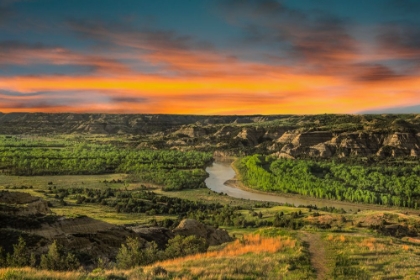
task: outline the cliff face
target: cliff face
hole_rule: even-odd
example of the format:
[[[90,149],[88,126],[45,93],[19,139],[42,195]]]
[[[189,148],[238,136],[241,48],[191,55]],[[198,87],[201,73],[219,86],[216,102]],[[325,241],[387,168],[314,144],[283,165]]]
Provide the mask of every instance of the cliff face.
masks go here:
[[[183,135],[193,138],[197,138],[205,136],[207,134],[206,130],[201,127],[197,126],[182,126],[180,129],[173,133],[174,136]]]
[[[266,132],[263,128],[259,127],[250,127],[248,128],[244,128],[240,131],[236,137],[240,139],[242,139],[246,141],[248,145],[254,146],[252,145],[258,145],[261,141]]]
[[[413,156],[417,157],[420,153],[420,139],[419,134],[413,133],[403,133],[397,132],[391,133],[383,132],[369,133],[365,132],[345,133],[316,132],[302,133],[295,131],[289,131],[282,135],[276,142],[284,144],[279,153],[286,154],[295,157],[301,155],[306,155],[312,157],[318,157],[329,158],[335,156],[340,157],[359,156],[363,157],[372,156],[386,157]]]

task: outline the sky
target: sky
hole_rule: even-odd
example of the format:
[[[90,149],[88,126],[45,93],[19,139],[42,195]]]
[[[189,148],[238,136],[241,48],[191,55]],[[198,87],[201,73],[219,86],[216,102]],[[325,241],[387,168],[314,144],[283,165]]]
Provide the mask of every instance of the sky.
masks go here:
[[[51,112],[230,115],[251,114],[394,113],[420,113],[420,0],[354,0],[350,1],[326,0],[91,0],[0,0],[0,112]]]

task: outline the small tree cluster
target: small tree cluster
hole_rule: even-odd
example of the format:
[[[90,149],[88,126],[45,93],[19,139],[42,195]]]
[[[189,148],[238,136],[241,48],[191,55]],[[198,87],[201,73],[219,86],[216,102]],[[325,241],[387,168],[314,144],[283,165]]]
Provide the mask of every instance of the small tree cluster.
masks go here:
[[[205,239],[203,238],[192,235],[185,237],[178,235],[174,238],[169,240],[167,247],[165,251],[166,258],[174,258],[194,254],[205,252],[207,251],[208,245]]]
[[[154,242],[149,242],[145,243],[141,242],[138,238],[134,238],[128,237],[126,243],[122,245],[120,249],[116,258],[117,263],[117,267],[123,269],[128,269],[137,265],[144,265],[149,264],[159,259],[161,254],[157,248],[157,244]]]
[[[43,254],[41,257],[40,268],[48,270],[74,270],[80,268],[80,263],[74,254],[70,253],[65,254],[62,250],[58,245],[55,240],[50,246],[47,254]]]
[[[57,244],[55,240],[50,246],[47,254],[41,255],[40,268],[50,270],[74,270],[80,268],[80,263],[74,254],[70,253],[65,254]],[[0,267],[23,267],[28,266],[33,267],[37,267],[38,260],[34,252],[30,253],[26,245],[25,239],[19,236],[18,243],[13,245],[13,254],[8,253],[4,257],[3,248],[0,247]]]
[[[126,243],[122,245],[116,258],[117,267],[121,269],[128,269],[134,267],[134,266],[145,265],[152,263],[156,261],[171,258],[175,258],[207,251],[208,245],[205,239],[197,237],[193,235],[185,237],[179,235],[174,238],[170,239],[165,250],[158,250],[157,244],[154,242],[144,242],[136,238],[128,237]]]

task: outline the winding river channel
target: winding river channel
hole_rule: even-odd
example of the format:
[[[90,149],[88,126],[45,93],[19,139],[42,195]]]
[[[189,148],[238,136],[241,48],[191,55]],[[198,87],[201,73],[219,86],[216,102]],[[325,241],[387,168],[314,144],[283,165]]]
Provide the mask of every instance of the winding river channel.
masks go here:
[[[231,166],[231,161],[215,161],[212,165],[206,168],[206,170],[209,176],[205,181],[206,186],[210,189],[218,193],[222,192],[227,194],[227,195],[235,198],[246,199],[257,201],[261,201],[283,203],[288,203],[296,206],[303,205],[315,205],[318,207],[331,206],[345,209],[346,211],[350,210],[354,211],[358,209],[364,210],[365,209],[385,209],[381,206],[363,204],[359,204],[344,202],[327,200],[323,199],[309,198],[308,199],[296,195],[266,194],[259,192],[253,192],[224,184],[229,180],[234,180],[235,172]]]

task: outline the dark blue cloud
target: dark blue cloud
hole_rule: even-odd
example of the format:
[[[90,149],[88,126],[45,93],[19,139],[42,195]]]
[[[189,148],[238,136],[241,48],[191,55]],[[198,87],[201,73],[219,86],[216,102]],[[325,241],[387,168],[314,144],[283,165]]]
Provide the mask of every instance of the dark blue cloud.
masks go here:
[[[339,71],[337,63],[345,63],[346,55],[357,52],[356,39],[349,33],[349,21],[326,11],[308,11],[301,9],[293,8],[281,1],[271,0],[264,0],[260,1],[254,0],[245,1],[235,0],[221,1],[221,6],[228,20],[232,21],[236,24],[243,27],[243,37],[248,44],[253,44],[257,49],[269,45],[267,52],[272,56],[277,56],[287,60],[291,58],[295,59],[294,63],[307,63],[308,70],[317,71],[329,71],[332,67]]]
[[[420,112],[420,105],[413,105],[415,106],[399,107],[393,107],[380,109],[376,109],[359,112],[362,114],[384,114],[382,113],[391,114],[419,114]]]
[[[12,91],[0,90],[0,95],[5,96],[12,97],[16,97],[33,96],[42,96],[47,95],[51,92],[42,92],[24,93],[16,92]]]
[[[368,82],[382,82],[387,80],[396,79],[404,77],[404,75],[399,74],[394,71],[385,65],[377,64],[361,63],[354,65],[354,69],[359,69],[354,73],[355,79],[354,77],[355,81]]]
[[[121,96],[115,96],[110,98],[112,102],[118,103],[122,102],[127,103],[143,103],[147,102],[147,99],[145,98],[139,97]]]
[[[0,6],[0,26],[6,23],[11,16],[13,15],[13,11],[10,9],[6,7]]]

